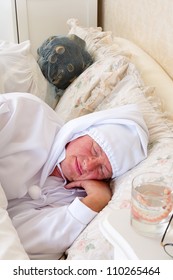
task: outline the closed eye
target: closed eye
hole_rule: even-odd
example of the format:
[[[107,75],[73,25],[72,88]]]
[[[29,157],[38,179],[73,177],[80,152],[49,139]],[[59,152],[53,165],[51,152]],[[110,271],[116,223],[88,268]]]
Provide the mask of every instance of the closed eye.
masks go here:
[[[95,146],[93,144],[92,149],[92,153],[94,156],[98,156],[99,153],[98,152]]]
[[[100,170],[101,174],[105,180],[106,177],[107,179],[107,170],[105,166],[106,165],[101,165]]]
[[[104,176],[105,176],[104,171],[104,166],[102,164],[100,167],[101,174]]]

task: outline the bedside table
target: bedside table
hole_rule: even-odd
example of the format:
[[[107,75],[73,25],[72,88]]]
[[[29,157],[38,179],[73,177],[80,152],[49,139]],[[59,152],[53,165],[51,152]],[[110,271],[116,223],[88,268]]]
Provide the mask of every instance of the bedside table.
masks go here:
[[[139,234],[134,230],[130,223],[130,209],[120,209],[114,210],[107,215],[100,223],[100,229],[105,238],[113,245],[114,249],[114,259],[118,259],[120,260],[124,259],[128,260],[135,260],[139,259],[144,260],[168,260],[173,259],[167,255],[164,250],[160,244],[161,237],[157,238],[158,239],[150,238],[146,237]]]

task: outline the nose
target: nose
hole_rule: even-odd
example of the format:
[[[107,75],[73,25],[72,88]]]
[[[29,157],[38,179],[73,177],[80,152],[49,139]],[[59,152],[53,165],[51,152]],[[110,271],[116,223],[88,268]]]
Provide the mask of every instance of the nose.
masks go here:
[[[100,158],[96,157],[90,157],[83,159],[82,166],[83,171],[92,171],[92,170],[96,169],[101,166],[102,163],[101,162]]]

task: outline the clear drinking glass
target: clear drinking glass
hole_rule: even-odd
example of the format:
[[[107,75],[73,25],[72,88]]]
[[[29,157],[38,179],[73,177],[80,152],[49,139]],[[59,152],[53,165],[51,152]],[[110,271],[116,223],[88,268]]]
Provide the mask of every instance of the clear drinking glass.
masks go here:
[[[162,235],[166,227],[170,217],[173,208],[172,191],[172,178],[163,176],[159,173],[153,172],[149,172],[147,173],[141,174],[135,177],[132,182],[132,189],[131,212],[131,224],[135,230],[142,234],[146,236],[152,237],[156,237]]]

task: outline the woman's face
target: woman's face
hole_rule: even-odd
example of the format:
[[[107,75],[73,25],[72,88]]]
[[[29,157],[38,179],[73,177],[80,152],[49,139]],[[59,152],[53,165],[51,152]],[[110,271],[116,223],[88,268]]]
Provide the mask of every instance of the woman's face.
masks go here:
[[[111,178],[112,174],[112,170],[111,165],[105,153],[97,143],[90,136],[86,135],[74,140],[67,144],[66,149],[66,156],[64,160],[60,164],[64,175],[69,181],[84,180],[92,179],[99,180],[107,179]]]

